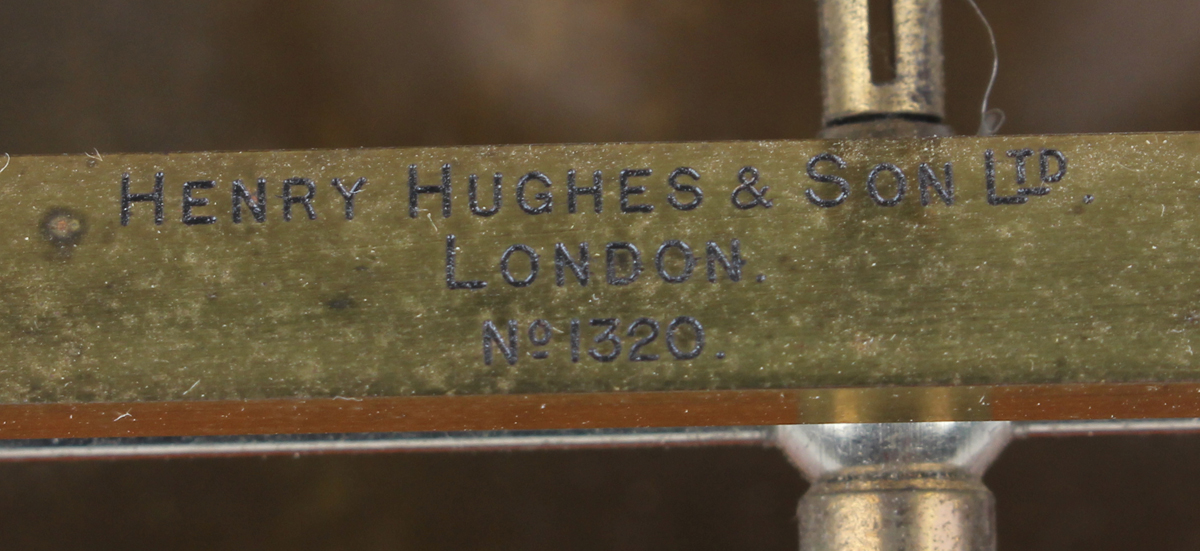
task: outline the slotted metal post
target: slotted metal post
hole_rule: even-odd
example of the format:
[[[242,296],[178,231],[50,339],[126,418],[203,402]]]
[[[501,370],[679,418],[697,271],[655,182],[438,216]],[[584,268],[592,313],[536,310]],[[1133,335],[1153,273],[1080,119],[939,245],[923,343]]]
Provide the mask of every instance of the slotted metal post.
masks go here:
[[[830,424],[778,427],[776,441],[813,484],[798,506],[801,551],[996,551],[994,498],[980,477],[1012,437],[1012,426],[1006,422],[949,422],[945,423]],[[818,0],[823,64],[823,117],[825,138],[916,137],[952,134],[944,123],[945,101],[940,0],[891,0],[890,6],[876,1],[875,9],[891,8],[890,17],[873,18],[892,23],[892,29],[872,29],[870,0]],[[878,48],[879,34],[892,39]]]
[[[952,132],[945,124],[945,95],[940,0],[891,0],[891,20],[894,28],[885,33],[871,27],[871,3],[878,9],[888,6],[869,0],[818,0],[820,36],[822,52],[823,126],[822,138],[909,137],[948,135]],[[881,80],[873,69],[873,57],[886,56],[889,49],[892,53],[887,60],[875,60],[875,64],[893,64],[885,80]],[[872,48],[872,32],[877,36],[891,36],[891,43]]]

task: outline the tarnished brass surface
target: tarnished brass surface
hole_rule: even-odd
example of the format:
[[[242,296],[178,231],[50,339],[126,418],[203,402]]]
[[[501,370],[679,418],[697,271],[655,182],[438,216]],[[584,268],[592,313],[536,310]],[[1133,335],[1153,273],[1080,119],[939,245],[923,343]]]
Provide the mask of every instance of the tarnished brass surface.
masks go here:
[[[583,145],[339,151],[15,157],[0,175],[0,314],[3,402],[103,402],[678,390],[805,388],[837,386],[1161,382],[1200,380],[1191,340],[1200,326],[1200,291],[1194,282],[1200,220],[1200,135],[1038,136],[896,141]],[[988,203],[984,176],[985,150],[994,150],[997,197],[1016,196],[1016,163],[1005,151],[1029,148],[1026,186],[1050,189],[1020,205]],[[687,242],[698,261],[688,282],[668,284],[656,272],[654,254],[667,239]],[[894,163],[908,178],[907,196],[896,206],[880,207],[863,183],[877,163]],[[669,322],[688,315],[704,326],[705,344],[697,359],[675,360],[663,343]],[[526,288],[507,285],[498,268],[502,252],[523,243],[540,254],[540,276]],[[635,282],[622,286],[606,283],[605,245],[632,242],[641,252],[644,269]],[[805,197],[835,198],[838,186],[808,178],[805,163],[826,151],[844,158],[846,169],[821,161],[814,170],[847,178],[851,192],[843,205],[821,209]],[[240,225],[231,222],[231,185],[240,178],[253,196],[258,177],[267,180],[266,222],[258,224],[245,204]],[[668,204],[668,176],[679,166],[694,169],[705,200],[686,212]],[[449,164],[453,191],[449,218],[443,218],[440,194],[422,194],[416,218],[409,213],[409,165],[417,165],[420,186],[438,185],[443,164]],[[562,288],[555,284],[555,243],[578,255],[580,242],[590,243],[590,284],[582,288],[568,268]],[[121,176],[129,173],[130,193],[149,193],[160,170],[164,175],[164,221],[156,226],[152,201],[131,203],[128,226],[121,226]],[[928,162],[941,182],[946,162],[953,162],[955,205],[947,206],[931,188],[928,207],[921,204],[917,165]],[[511,366],[494,342],[492,364],[483,362],[483,324],[491,320],[505,340],[508,320],[519,321],[517,362]],[[316,186],[313,221],[299,202],[283,221],[283,180],[308,177]],[[494,217],[473,216],[468,209],[467,175],[479,174],[479,207],[490,206],[493,173],[504,174],[502,208]],[[595,214],[591,195],[577,196],[577,213],[567,212],[567,170],[577,169],[576,186],[591,186],[593,170],[603,171],[604,210]],[[609,353],[589,319],[618,318],[623,350],[616,362],[597,362],[587,352]],[[730,255],[735,238],[745,264],[736,283],[717,262],[714,283],[707,278],[706,242]],[[774,206],[737,209],[730,200],[747,165],[758,170],[757,191]],[[516,202],[516,181],[536,169],[553,183],[528,182],[526,207],[541,205],[534,193],[552,192],[553,211],[527,215]],[[661,336],[640,351],[658,361],[629,361],[632,342],[650,333],[648,325],[627,337],[629,326],[640,316],[658,320]],[[1058,149],[1069,161],[1062,181],[1040,184],[1039,151]],[[621,212],[621,170],[652,169],[652,176],[627,178],[646,192],[627,196],[629,206],[653,205],[653,212]],[[456,235],[456,279],[487,281],[486,289],[448,289],[446,277],[447,236]],[[183,183],[215,181],[213,189],[195,188],[192,216],[217,216],[213,225],[183,224]],[[367,178],[349,221],[333,178],[348,187]],[[550,345],[531,347],[528,328],[538,318],[552,324]],[[570,319],[581,319],[580,362],[570,361]],[[527,257],[517,252],[509,267],[518,280],[529,273]],[[897,194],[890,172],[877,177],[881,199]],[[670,275],[684,272],[681,252],[673,250],[665,266]],[[678,329],[676,348],[691,350],[691,329]],[[626,274],[630,263],[616,253],[616,277]],[[744,189],[737,200],[752,205],[756,195]],[[679,191],[675,201],[689,203],[695,195]],[[308,189],[294,184],[293,199]]]

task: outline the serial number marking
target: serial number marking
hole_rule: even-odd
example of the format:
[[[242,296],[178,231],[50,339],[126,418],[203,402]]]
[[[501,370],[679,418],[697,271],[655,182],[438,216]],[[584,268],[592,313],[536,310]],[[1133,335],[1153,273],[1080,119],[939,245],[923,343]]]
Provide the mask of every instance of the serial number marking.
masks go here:
[[[569,353],[571,362],[577,363],[586,357],[598,362],[607,363],[625,359],[631,362],[656,362],[665,357],[655,343],[662,337],[667,353],[676,360],[692,360],[701,357],[707,343],[706,330],[696,318],[689,316],[679,316],[664,325],[655,319],[646,317],[637,318],[626,327],[617,318],[594,318],[587,320],[586,326],[599,329],[591,339],[592,345],[584,351],[582,343],[584,323],[578,319],[569,319]],[[495,321],[489,320],[482,323],[482,357],[484,364],[490,365],[495,361],[497,353],[510,365],[518,364],[522,343],[520,328],[522,324],[513,319],[499,325],[507,327],[503,336]],[[548,320],[536,319],[528,325],[525,339],[531,349],[528,354],[533,360],[543,360],[551,357],[550,351],[544,348],[552,344],[556,330]],[[623,338],[634,339],[626,352]],[[724,359],[724,352],[717,352],[716,359]]]

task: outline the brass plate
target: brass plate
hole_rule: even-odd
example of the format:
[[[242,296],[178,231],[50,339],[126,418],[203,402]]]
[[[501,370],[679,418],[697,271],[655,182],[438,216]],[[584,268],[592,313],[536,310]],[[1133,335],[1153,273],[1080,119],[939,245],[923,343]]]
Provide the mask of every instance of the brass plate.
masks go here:
[[[154,402],[713,390],[814,389],[828,387],[1093,384],[1200,381],[1191,339],[1200,331],[1200,286],[1194,282],[1200,238],[1200,135],[1031,136],[887,141],[570,145],[376,150],[14,157],[0,175],[0,313],[1,403]],[[539,275],[526,287],[506,283],[500,268],[502,253],[517,243],[539,254]],[[629,285],[610,284],[606,246],[629,242],[641,252],[641,274]],[[259,178],[266,180],[265,223],[241,200],[241,224],[231,221],[235,179],[254,197]],[[576,258],[585,241],[590,253],[588,286],[564,265],[562,287],[556,283],[556,243]],[[415,218],[410,211],[410,165],[422,187],[440,185],[445,164],[452,184],[448,218],[439,193],[420,193]],[[163,173],[163,222],[156,225],[154,200],[133,201],[122,226],[122,180],[127,173],[130,194],[150,194]],[[567,188],[569,169],[581,189],[602,171],[604,211],[596,213],[593,195],[578,194],[571,214]],[[468,175],[478,175],[477,210],[491,208],[494,173],[503,174],[501,209],[491,217],[471,214]],[[953,164],[953,206],[930,184],[923,206],[919,165],[926,164],[944,189],[946,163]],[[829,209],[809,199],[835,199],[839,185],[810,179],[807,164],[828,153],[813,171],[847,179],[849,197]],[[486,289],[448,288],[447,239],[455,235],[455,282],[486,281]],[[531,273],[527,252],[516,248],[510,256],[509,276],[519,284]],[[867,188],[868,174],[881,163],[893,164],[908,180],[900,202],[893,169],[877,169],[875,198]],[[606,319],[615,319],[622,352],[609,362],[613,342],[596,343]],[[696,262],[688,278],[681,246],[667,247],[661,276],[654,260],[665,242],[685,242]],[[612,249],[614,282],[633,270],[628,247]],[[365,177],[349,221],[345,199],[331,183],[336,177],[347,191]],[[993,150],[995,187],[989,202],[984,153]],[[491,364],[484,361],[486,322],[495,326]],[[517,321],[517,350],[506,358],[509,320]],[[572,361],[571,320],[579,320],[578,362]],[[678,209],[697,199],[684,185],[701,187],[704,201],[690,211]],[[185,224],[185,182],[192,183],[191,224]],[[711,242],[729,260],[727,269],[709,250]],[[632,351],[658,324],[658,338]],[[1018,160],[1025,165],[1026,184],[1017,185]],[[313,184],[311,218],[303,200]],[[703,347],[695,343],[695,326],[703,327]],[[525,180],[524,205],[518,199],[518,181]],[[732,260],[735,239],[744,266]]]

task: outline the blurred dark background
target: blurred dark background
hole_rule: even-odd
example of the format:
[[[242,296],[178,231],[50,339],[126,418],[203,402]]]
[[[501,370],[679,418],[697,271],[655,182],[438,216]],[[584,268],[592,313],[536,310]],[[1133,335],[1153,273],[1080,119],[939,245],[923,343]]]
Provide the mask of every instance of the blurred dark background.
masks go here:
[[[446,145],[496,143],[809,138],[817,132],[821,115],[815,3],[811,0],[407,1],[246,0],[234,2],[116,0],[7,3],[0,19],[0,149],[12,154]],[[339,456],[0,464],[0,547],[8,549],[712,549],[796,550],[795,504],[806,486],[777,451],[754,448]],[[1003,133],[1037,133],[1200,130],[1200,4],[1192,0],[980,0],[998,33],[1002,71],[993,103],[1009,114]],[[1194,550],[1200,547],[1200,437],[1155,436],[1025,441],[1012,444],[986,478],[999,499],[1000,545],[1006,551]],[[977,127],[978,106],[991,64],[985,32],[963,0],[945,0],[949,122],[966,133]]]
[[[814,0],[593,0],[475,0],[409,1],[245,0],[224,2],[131,0],[81,1],[9,2],[0,21],[0,142],[8,153],[38,153],[400,146],[549,142],[763,139],[806,138],[814,135],[820,123],[819,56]],[[1005,133],[1098,132],[1200,129],[1200,34],[1195,31],[1200,5],[1193,0],[1004,0],[979,0],[996,28],[1002,60],[994,104],[1009,113]],[[963,132],[974,131],[991,60],[984,30],[964,0],[945,0],[949,121]]]

